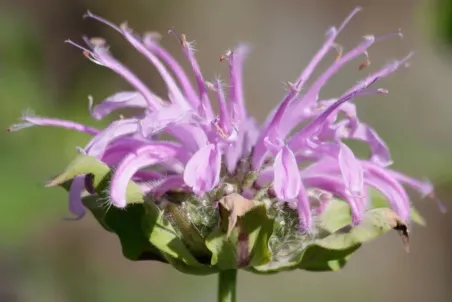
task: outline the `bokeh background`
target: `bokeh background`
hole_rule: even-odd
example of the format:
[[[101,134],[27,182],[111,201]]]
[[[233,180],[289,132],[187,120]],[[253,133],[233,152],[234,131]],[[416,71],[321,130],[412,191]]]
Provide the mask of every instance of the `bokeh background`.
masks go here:
[[[83,33],[107,38],[116,56],[127,64],[157,92],[163,94],[162,83],[154,69],[112,30],[91,20],[83,20],[82,15],[88,9],[117,23],[127,20],[136,31],[156,30],[163,33],[163,44],[182,60],[180,48],[174,38],[165,34],[172,26],[197,41],[197,56],[207,79],[222,73],[226,78],[226,65],[219,62],[220,54],[242,41],[250,42],[255,48],[246,65],[245,87],[249,110],[262,121],[266,113],[279,102],[284,94],[283,82],[293,80],[322,43],[327,27],[340,22],[357,4],[365,8],[357,15],[337,41],[347,48],[353,47],[365,33],[379,35],[403,29],[404,40],[393,39],[374,45],[369,52],[372,65],[366,71],[358,71],[358,60],[349,65],[322,91],[322,98],[337,96],[373,69],[414,49],[416,54],[409,69],[401,70],[379,84],[391,91],[388,96],[359,100],[360,117],[375,127],[392,148],[396,168],[418,177],[428,177],[438,186],[437,193],[450,208],[452,192],[452,4],[450,0],[423,1],[411,0],[283,0],[275,1],[253,0],[188,0],[184,1],[130,0],[0,0],[0,124],[5,128],[16,120],[25,109],[33,109],[37,114],[77,120],[95,125],[87,113],[87,97],[90,93],[97,102],[119,90],[129,88],[118,76],[84,59],[78,50],[62,42],[69,37],[77,41]],[[0,134],[0,302],[26,302],[215,301],[217,278],[184,275],[167,266],[155,263],[133,263],[122,258],[118,240],[101,229],[89,215],[80,222],[67,222],[60,219],[68,215],[65,193],[60,189],[43,189],[44,181],[62,169],[75,152],[75,146],[84,146],[88,138],[84,135],[59,129],[37,127],[14,133]],[[450,214],[442,215],[432,201],[415,199],[415,203],[428,220],[428,228],[415,227],[412,233],[412,252],[407,255],[395,233],[367,245],[355,255],[343,271],[336,273],[293,272],[271,276],[256,276],[240,271],[238,294],[242,301],[452,301],[452,220]]]

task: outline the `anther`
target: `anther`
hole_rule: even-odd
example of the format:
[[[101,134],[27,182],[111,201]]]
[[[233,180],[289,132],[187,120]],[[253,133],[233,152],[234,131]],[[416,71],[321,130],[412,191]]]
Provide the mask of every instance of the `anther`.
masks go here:
[[[177,38],[179,42],[183,45],[183,41],[181,37],[178,33],[174,28],[174,26],[172,29],[168,30],[168,34],[172,34]]]
[[[400,28],[399,28],[397,32],[390,33],[376,38],[375,42],[379,42],[383,40],[385,40],[389,38],[396,37],[400,37],[400,39],[403,39],[403,34]]]
[[[144,35],[143,35],[145,39],[148,39],[152,41],[157,41],[162,39],[162,35],[158,32],[150,31],[149,32],[145,32]]]
[[[233,53],[231,50],[227,50],[224,54],[220,56],[220,62],[222,62],[230,57]]]
[[[337,61],[341,59],[343,55],[343,50],[344,50],[342,46],[336,43],[335,42],[332,46],[336,49],[337,53],[337,55],[335,61]]]
[[[285,86],[291,91],[295,93],[299,93],[300,91],[300,89],[298,89],[297,85],[296,85],[293,83],[289,81],[287,81],[286,83],[285,81]]]
[[[206,88],[214,92],[217,92],[217,89],[216,89],[214,84],[212,82],[206,81],[205,80],[205,84]]]
[[[358,69],[360,70],[360,71],[369,66],[370,66],[371,62],[369,58],[369,56],[367,52],[368,51],[364,52],[364,54],[366,57],[366,58],[365,62],[364,62],[360,64]]]
[[[89,39],[90,44],[91,44],[96,47],[102,47],[106,45],[106,40],[104,38],[98,37],[94,37]]]

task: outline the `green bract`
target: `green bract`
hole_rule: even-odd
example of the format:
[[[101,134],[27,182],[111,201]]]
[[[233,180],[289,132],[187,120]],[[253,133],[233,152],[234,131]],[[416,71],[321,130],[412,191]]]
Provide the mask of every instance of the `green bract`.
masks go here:
[[[83,202],[104,229],[117,235],[120,241],[124,256],[132,261],[155,260],[171,264],[181,272],[197,275],[205,275],[238,268],[261,274],[275,273],[286,270],[301,269],[311,271],[335,271],[343,268],[351,255],[364,243],[394,229],[398,230],[406,244],[408,239],[406,227],[378,193],[372,191],[372,200],[373,208],[367,211],[362,222],[356,226],[352,226],[350,209],[347,203],[337,199],[332,200],[322,214],[316,217],[315,230],[312,234],[303,234],[298,231],[296,223],[291,225],[297,218],[295,211],[286,206],[276,206],[270,202],[252,201],[241,198],[232,198],[228,203],[220,201],[218,207],[211,210],[210,224],[201,230],[187,212],[197,201],[192,197],[175,192],[178,197],[171,198],[166,194],[162,200],[155,200],[143,194],[136,183],[130,181],[127,191],[127,201],[129,205],[124,209],[119,209],[108,204],[108,188],[111,171],[109,167],[95,158],[87,155],[79,155],[62,174],[52,180],[47,186],[59,185],[68,190],[73,177],[89,174],[96,194],[83,196]],[[424,225],[424,220],[414,208],[411,217],[413,222]],[[180,199],[191,199],[189,206],[184,206]],[[247,205],[239,204],[246,201]]]

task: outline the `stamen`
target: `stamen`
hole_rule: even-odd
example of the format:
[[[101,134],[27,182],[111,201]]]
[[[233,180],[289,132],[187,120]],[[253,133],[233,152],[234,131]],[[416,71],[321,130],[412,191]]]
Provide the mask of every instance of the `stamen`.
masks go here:
[[[212,82],[208,81],[206,81],[205,84],[206,88],[213,92],[217,92],[217,90],[215,86]]]
[[[179,43],[183,46],[185,46],[184,43],[185,41],[186,43],[186,38],[184,34],[184,40],[182,37],[174,28],[174,26],[172,29],[168,30],[168,34],[172,34],[178,39]]]
[[[106,40],[104,38],[98,37],[91,37],[93,38],[89,38],[89,43],[95,47],[105,47],[106,45]]]
[[[301,90],[297,85],[289,81],[285,81],[287,82],[284,82],[284,87],[285,85],[286,89],[293,93],[298,94]]]
[[[86,155],[88,153],[81,147],[77,146],[76,149],[76,151],[80,154]]]
[[[120,32],[120,30],[116,25],[109,21],[101,17],[94,14],[90,11],[88,10],[83,16],[83,18],[90,18],[98,21],[107,25],[116,30]]]
[[[230,57],[233,53],[230,49],[228,50],[224,53],[224,54],[220,56],[220,62],[222,62]]]
[[[336,62],[340,60],[342,58],[344,49],[343,46],[340,45],[336,43],[335,43],[331,46],[336,49],[337,53],[336,59],[335,60]]]
[[[403,39],[403,34],[400,28],[399,28],[397,32],[390,33],[382,36],[375,39],[375,42],[379,42],[393,37],[400,37],[398,38]]]
[[[174,35],[179,41],[183,47],[183,51],[191,66],[193,70],[198,88],[198,92],[201,103],[198,107],[198,109],[200,112],[201,116],[205,116],[207,119],[212,120],[214,115],[206,89],[205,85],[205,81],[202,74],[198,63],[194,55],[195,50],[193,46],[193,42],[187,42],[186,35],[184,34],[179,35],[174,28],[170,30],[169,29],[169,33]]]
[[[25,122],[23,123],[19,123],[11,126],[6,130],[10,132],[17,131],[29,127],[37,125],[40,126],[49,126],[60,127],[86,133],[91,135],[95,135],[101,132],[97,129],[90,127],[71,121],[50,118],[46,118],[34,116],[28,113],[26,113],[19,119]]]
[[[75,46],[75,47],[80,49],[85,52],[91,53],[91,50],[88,49],[80,45],[69,39],[65,40],[64,42],[72,45]]]
[[[93,108],[94,102],[92,95],[88,95],[88,109],[91,115],[92,115]]]
[[[439,207],[440,212],[445,213],[449,212],[446,206],[441,200],[437,198],[435,192],[432,191],[432,192],[427,195],[426,197],[429,199],[433,200],[437,203],[438,209]]]
[[[7,128],[8,133],[9,132],[13,132],[21,130],[25,128],[26,128],[34,126],[35,125],[29,122],[24,122],[26,123],[22,123],[14,124]]]
[[[99,65],[104,66],[104,64],[100,62],[92,51],[76,43],[69,39],[64,42],[72,45],[81,50],[82,50],[82,54],[88,59],[94,63]],[[91,46],[91,43],[87,40],[84,39],[87,44]]]
[[[368,52],[366,51],[362,54],[364,54],[366,58],[365,62],[364,62],[360,64],[358,69],[360,70],[360,71],[369,66],[370,66],[371,62],[369,58]]]
[[[338,32],[342,31],[345,27],[358,12],[361,11],[362,8],[361,7],[357,7],[353,9],[353,10],[346,18],[339,27],[337,31]]]
[[[162,35],[158,32],[152,31],[148,31],[143,34],[143,40],[148,39],[153,41],[157,41],[162,39]]]

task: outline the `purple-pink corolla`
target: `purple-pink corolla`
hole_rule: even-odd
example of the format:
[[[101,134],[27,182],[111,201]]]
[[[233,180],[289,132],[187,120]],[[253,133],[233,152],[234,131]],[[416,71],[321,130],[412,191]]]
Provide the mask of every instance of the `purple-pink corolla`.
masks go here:
[[[273,197],[298,209],[300,231],[309,232],[313,225],[313,216],[318,215],[333,196],[343,199],[350,205],[354,224],[359,224],[369,206],[368,188],[374,188],[383,194],[403,221],[409,221],[410,201],[404,186],[411,187],[426,196],[433,194],[432,184],[406,176],[389,168],[392,163],[390,153],[386,144],[371,127],[358,119],[354,102],[358,98],[368,95],[387,94],[386,90],[374,87],[378,81],[405,66],[412,54],[392,62],[370,74],[336,99],[324,100],[320,98],[321,90],[344,65],[354,59],[364,58],[365,62],[359,68],[367,67],[370,63],[367,51],[373,44],[401,33],[379,37],[367,36],[354,48],[345,53],[334,40],[359,10],[357,7],[338,27],[329,28],[325,42],[294,83],[289,83],[288,93],[261,126],[249,115],[245,106],[243,80],[244,61],[249,51],[248,46],[242,45],[228,52],[220,59],[229,62],[229,82],[227,86],[219,79],[212,82],[205,81],[195,57],[193,44],[173,30],[191,67],[196,83],[194,88],[188,75],[174,58],[160,45],[156,34],[137,35],[125,24],[117,26],[89,12],[86,16],[108,25],[117,31],[155,66],[167,86],[168,96],[164,100],[152,92],[139,78],[112,56],[104,39],[84,39],[86,47],[67,41],[82,50],[85,56],[95,63],[113,70],[122,77],[133,87],[133,91],[118,92],[95,106],[90,98],[90,114],[97,121],[120,109],[129,108],[143,109],[141,114],[116,120],[104,129],[100,130],[69,121],[31,116],[22,117],[23,123],[11,126],[10,131],[34,125],[62,127],[86,133],[92,137],[89,143],[79,151],[95,157],[115,169],[109,189],[111,205],[120,208],[126,207],[125,197],[127,184],[132,180],[140,184],[143,192],[157,198],[171,189],[182,189],[199,197],[209,196],[211,203],[218,201],[218,194],[208,194],[226,187],[229,194],[234,191],[248,198],[263,188],[267,188]],[[85,209],[81,201],[82,191],[87,190],[84,176],[77,176],[72,183],[69,196],[69,209],[78,217],[84,216]],[[367,143],[371,150],[369,159],[358,159],[342,139],[353,139]],[[332,48],[340,52],[335,61],[319,76],[307,85],[319,63]],[[323,198],[313,203],[311,190],[321,190]],[[211,102],[212,97],[218,102],[219,113],[214,112]],[[160,137],[163,133],[171,135],[175,140],[165,141]],[[306,125],[299,129],[301,123]]]

